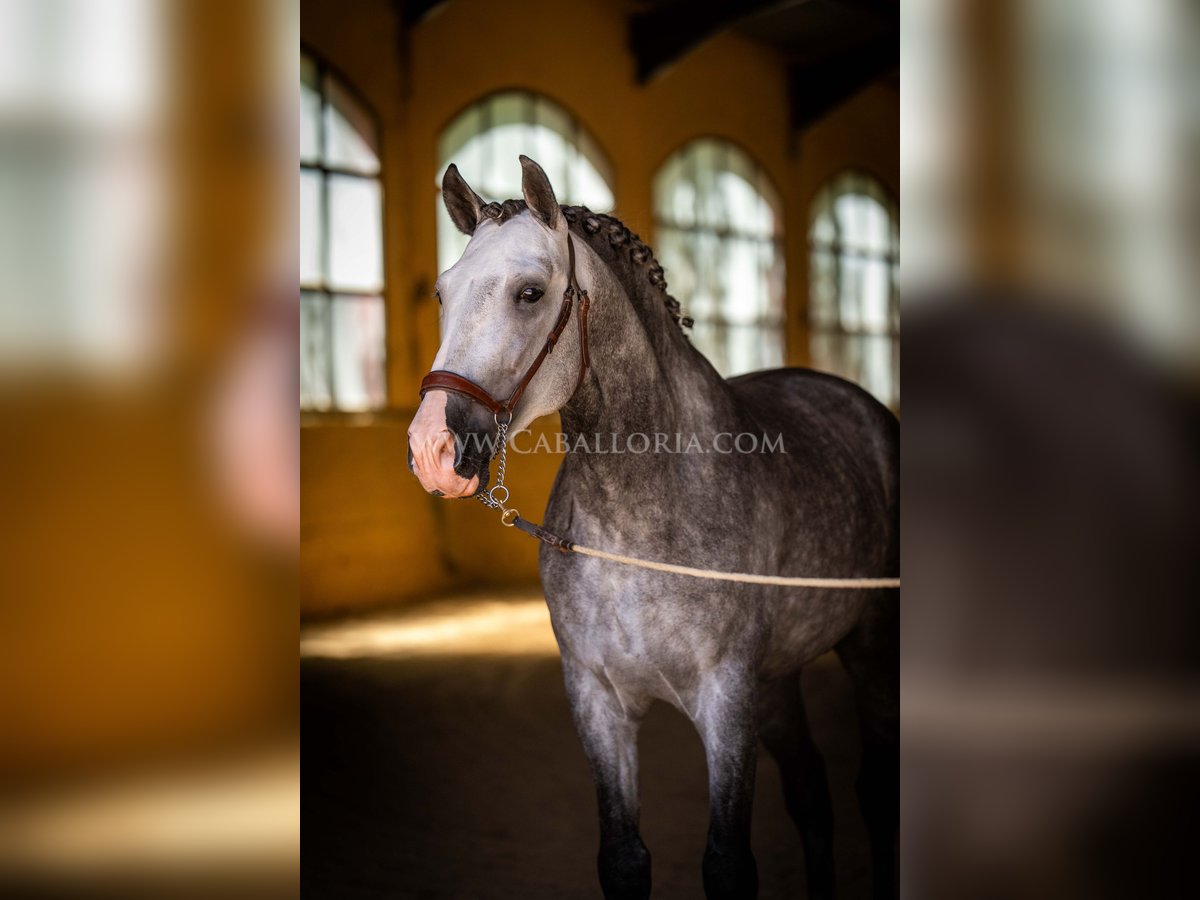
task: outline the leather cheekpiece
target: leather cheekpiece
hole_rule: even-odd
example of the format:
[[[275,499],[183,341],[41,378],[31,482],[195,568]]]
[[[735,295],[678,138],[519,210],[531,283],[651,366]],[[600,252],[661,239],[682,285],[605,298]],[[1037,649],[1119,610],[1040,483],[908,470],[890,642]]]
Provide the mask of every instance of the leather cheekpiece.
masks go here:
[[[580,339],[580,367],[575,389],[579,388],[590,365],[587,328],[587,317],[590,301],[587,291],[578,286],[575,270],[575,251],[572,237],[568,232],[568,248],[569,254],[568,281],[558,319],[538,355],[507,399],[502,401],[497,399],[483,387],[463,376],[447,370],[435,370],[428,373],[422,381],[419,392],[422,399],[429,390],[442,390],[460,394],[485,407],[499,420],[501,413],[507,413],[510,422],[519,400],[548,355],[554,348],[570,320],[574,298],[578,298],[577,317]]]

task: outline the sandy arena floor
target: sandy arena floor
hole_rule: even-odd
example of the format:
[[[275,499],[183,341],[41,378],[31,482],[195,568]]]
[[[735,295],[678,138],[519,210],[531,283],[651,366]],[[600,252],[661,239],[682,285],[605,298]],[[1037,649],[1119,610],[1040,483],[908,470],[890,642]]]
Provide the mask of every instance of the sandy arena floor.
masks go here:
[[[302,873],[305,898],[436,898],[553,900],[600,897],[594,864],[597,832],[591,779],[568,712],[557,653],[544,603],[537,594],[456,598],[357,619],[307,627],[302,634]],[[707,792],[702,747],[690,723],[674,710],[661,704],[650,711],[641,733],[642,832],[652,858],[655,898],[702,898],[700,867],[707,824]],[[840,896],[857,899],[870,893],[866,840],[852,788],[859,753],[849,682],[831,655],[808,669],[804,685],[814,733],[826,757],[834,799]],[[777,771],[764,750],[759,761],[753,837],[763,899],[804,897],[801,844],[784,809]]]

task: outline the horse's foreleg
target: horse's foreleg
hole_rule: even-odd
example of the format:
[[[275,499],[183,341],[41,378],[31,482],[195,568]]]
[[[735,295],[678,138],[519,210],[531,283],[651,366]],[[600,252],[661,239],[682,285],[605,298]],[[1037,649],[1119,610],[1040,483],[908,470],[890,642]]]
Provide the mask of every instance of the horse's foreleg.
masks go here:
[[[597,793],[600,823],[599,876],[606,900],[641,900],[651,895],[651,860],[637,828],[639,821],[637,735],[645,705],[623,696],[604,675],[583,667],[563,654],[564,677],[575,724],[591,767]]]
[[[703,863],[703,880],[706,897],[712,900],[756,898],[758,885],[757,870],[750,844],[751,817],[756,765],[756,707],[754,677],[751,673],[714,671],[705,676],[702,682],[695,720],[705,746],[709,779],[710,823]]]

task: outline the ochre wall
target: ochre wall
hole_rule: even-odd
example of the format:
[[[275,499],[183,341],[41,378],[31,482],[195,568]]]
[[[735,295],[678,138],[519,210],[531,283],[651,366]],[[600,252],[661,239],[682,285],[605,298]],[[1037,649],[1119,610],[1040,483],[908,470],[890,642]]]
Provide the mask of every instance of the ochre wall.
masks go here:
[[[431,292],[437,273],[435,208],[438,134],[462,109],[495,90],[518,88],[541,93],[566,107],[600,144],[615,172],[616,215],[652,243],[652,175],[672,153],[697,136],[720,136],[738,143],[759,162],[778,187],[786,212],[789,364],[803,365],[807,358],[805,322],[807,205],[823,179],[845,168],[865,168],[898,192],[898,91],[886,85],[873,85],[800,137],[788,127],[786,66],[775,51],[727,33],[707,42],[645,87],[637,86],[627,43],[627,4],[598,0],[564,3],[559,0],[451,0],[407,34],[386,0],[364,0],[351,6],[331,0],[304,0],[301,9],[301,40],[353,84],[375,108],[383,126],[389,331],[388,383],[391,408],[383,414],[359,417],[305,415],[302,425],[302,611],[311,614],[403,599],[451,587],[536,581],[536,543],[501,525],[478,503],[440,500],[426,496],[406,469],[405,426],[415,409],[416,389],[439,343],[437,307]],[[551,454],[519,455],[510,470],[514,501],[525,514],[537,518],[544,507],[559,460]],[[538,426],[553,432],[557,424],[552,418]]]

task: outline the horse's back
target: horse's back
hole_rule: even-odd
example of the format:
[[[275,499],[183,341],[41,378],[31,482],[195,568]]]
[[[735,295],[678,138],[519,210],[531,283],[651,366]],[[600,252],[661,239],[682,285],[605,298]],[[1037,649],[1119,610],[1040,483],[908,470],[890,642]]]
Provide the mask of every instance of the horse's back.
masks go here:
[[[896,424],[896,418],[890,410],[859,385],[835,375],[806,368],[790,367],[754,371],[728,379],[728,384],[742,401],[758,409],[777,409],[784,415],[798,410],[823,412],[833,418],[840,418],[847,413],[871,423],[876,427],[886,427],[887,423]],[[781,405],[791,409],[780,409]]]
[[[753,372],[729,379],[730,386],[746,410],[766,428],[803,437],[826,436],[860,452],[868,451],[879,466],[880,474],[889,485],[898,479],[899,423],[892,412],[861,387],[838,376],[803,368],[781,368]]]

